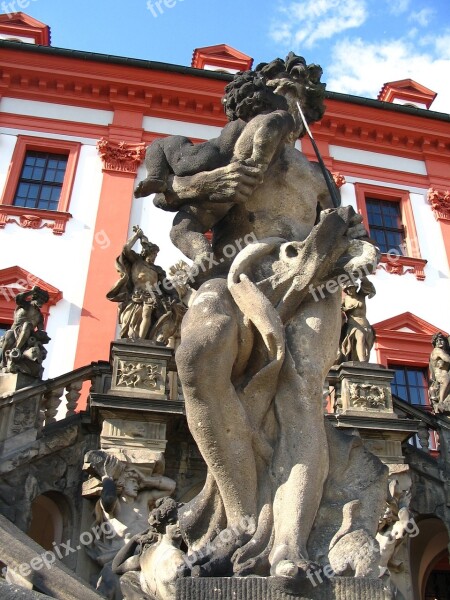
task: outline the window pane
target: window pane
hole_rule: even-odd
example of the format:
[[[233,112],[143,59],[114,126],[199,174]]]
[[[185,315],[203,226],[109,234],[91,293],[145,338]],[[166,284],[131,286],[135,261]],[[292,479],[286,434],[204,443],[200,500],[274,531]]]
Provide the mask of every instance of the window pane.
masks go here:
[[[13,204],[17,206],[23,206],[29,208],[39,208],[44,209],[57,210],[68,159],[66,155],[32,151],[28,151],[25,156],[22,171]],[[35,184],[29,182],[35,180]],[[42,185],[45,181],[47,185]]]
[[[428,406],[428,402],[427,369],[416,367],[408,367],[401,365],[391,365],[388,367],[395,370],[394,379],[392,385],[392,392],[401,399],[414,405]]]

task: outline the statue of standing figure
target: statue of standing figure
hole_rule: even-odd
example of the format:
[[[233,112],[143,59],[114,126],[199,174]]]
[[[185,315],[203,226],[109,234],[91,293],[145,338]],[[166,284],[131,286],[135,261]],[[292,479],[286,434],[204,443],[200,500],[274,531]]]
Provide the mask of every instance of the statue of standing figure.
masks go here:
[[[120,302],[119,311],[120,337],[137,340],[151,340],[167,344],[170,337],[176,334],[185,311],[175,291],[167,285],[166,272],[154,263],[160,248],[149,241],[140,227],[134,226],[132,235],[125,244],[120,255],[116,261],[116,268],[121,277],[107,295],[108,299],[115,302]],[[140,255],[132,249],[139,239],[142,249]]]
[[[348,276],[377,265],[378,250],[368,241],[361,217],[350,207],[335,207],[321,168],[294,147],[295,140],[306,133],[299,110],[299,103],[309,124],[323,117],[324,84],[320,83],[321,68],[292,53],[284,60],[278,59],[236,76],[226,90],[224,105],[229,121],[217,139],[185,147],[183,157],[174,169],[164,159],[161,175],[150,167],[151,178],[162,180],[160,206],[168,211],[194,205],[200,211],[221,202],[228,208],[212,226],[211,256],[214,267],[192,298],[181,327],[181,343],[176,352],[177,369],[183,388],[188,424],[208,468],[206,484],[199,495],[179,510],[180,530],[189,552],[203,558],[194,567],[197,576],[277,576],[294,584],[304,578],[319,556],[326,562],[329,545],[344,519],[342,511],[335,511],[335,532],[328,528],[329,539],[317,540],[313,530],[320,531],[320,507],[327,484],[330,456],[329,433],[323,419],[322,388],[326,376],[335,359],[341,327],[339,294],[328,293],[318,301],[310,290],[343,273]],[[338,544],[356,528],[364,532],[352,546],[365,545],[375,536],[384,495],[384,469],[374,457],[381,493],[347,499],[360,507],[352,512]],[[248,125],[258,114],[274,116],[277,143],[264,166],[253,160],[253,150],[238,156],[235,150]],[[354,566],[359,576],[372,576],[377,557],[376,542],[364,566]],[[253,128],[253,147],[270,147],[269,128]],[[223,531],[234,531],[230,542],[218,551],[207,552]],[[229,249],[248,236],[255,238],[237,254]],[[337,443],[349,448],[346,435],[336,432]],[[290,120],[276,117],[279,110],[290,115]],[[252,530],[241,526],[249,521],[256,524]],[[145,181],[139,192],[150,192]]]
[[[35,285],[31,290],[19,293],[15,299],[17,306],[14,313],[14,320],[11,327],[0,340],[0,369],[5,372],[15,373],[19,372],[36,377],[41,377],[43,372],[42,364],[47,354],[44,345],[48,343],[50,339],[44,328],[44,318],[41,311],[42,306],[49,300],[48,292]]]
[[[366,298],[372,298],[376,293],[374,285],[369,281],[367,277],[362,277],[359,286],[356,282],[348,285],[344,288],[344,296],[342,304],[342,310],[344,318],[341,333],[341,338],[337,364],[349,361],[364,362],[368,362],[375,339],[375,333],[366,316]]]
[[[439,332],[433,336],[432,341],[433,349],[430,356],[429,366],[430,378],[429,394],[430,400],[435,412],[441,412],[450,413],[450,343],[448,338],[443,333]]]

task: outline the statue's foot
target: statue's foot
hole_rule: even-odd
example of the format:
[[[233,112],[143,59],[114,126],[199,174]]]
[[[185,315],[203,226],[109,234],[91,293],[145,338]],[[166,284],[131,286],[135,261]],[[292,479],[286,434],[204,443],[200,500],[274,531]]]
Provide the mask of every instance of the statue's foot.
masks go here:
[[[136,187],[134,191],[134,196],[137,198],[141,197],[145,197],[153,193],[158,193],[166,191],[166,184],[163,180],[147,178],[141,181]]]
[[[301,592],[304,587],[307,579],[311,580],[311,575],[316,571],[321,569],[320,565],[306,559],[300,558],[296,560],[282,559],[272,565],[271,572],[272,587],[282,590],[284,593],[297,594]]]
[[[229,577],[233,576],[233,565],[232,558],[235,552],[241,547],[249,541],[250,534],[243,532],[238,534],[230,528],[222,531],[206,549],[198,553],[201,558],[197,561],[193,561],[192,573],[192,577],[212,577],[216,576]]]

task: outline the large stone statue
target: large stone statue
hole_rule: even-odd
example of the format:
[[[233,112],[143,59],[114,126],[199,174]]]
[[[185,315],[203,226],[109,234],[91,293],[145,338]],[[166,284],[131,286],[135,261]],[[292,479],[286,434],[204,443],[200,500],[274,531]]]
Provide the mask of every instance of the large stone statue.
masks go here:
[[[429,392],[430,400],[435,412],[441,412],[450,413],[450,345],[449,340],[440,332],[433,336],[432,341],[433,349],[430,356],[429,368],[430,374],[430,381]]]
[[[366,316],[366,297],[371,298],[375,295],[376,291],[374,286],[366,277],[362,277],[360,285],[353,283],[344,288],[345,295],[342,304],[342,310],[344,317],[341,333],[341,339],[337,364],[348,361],[368,362],[375,339],[375,333]]]
[[[120,275],[120,279],[107,294],[108,299],[115,302],[120,302],[119,310],[120,338],[151,340],[166,343],[180,325],[184,310],[175,292],[166,286],[166,275],[163,269],[154,263],[159,250],[158,246],[150,242],[139,227],[135,225],[133,234],[123,248],[122,252],[116,261],[116,268]],[[132,248],[140,239],[142,250],[139,255]]]
[[[14,313],[14,321],[11,327],[0,340],[0,367],[3,372],[16,373],[20,372],[37,378],[42,376],[43,369],[42,364],[47,354],[44,344],[48,343],[50,339],[44,328],[44,320],[41,310],[42,306],[50,299],[48,293],[37,286],[31,290],[17,294],[15,299],[17,307]]]
[[[191,555],[203,557],[193,566],[197,575],[212,576],[276,575],[294,583],[302,578],[317,559],[327,563],[331,546],[338,575],[351,569],[360,576],[373,576],[377,558],[376,541],[369,551],[361,551],[375,535],[384,497],[385,469],[347,435],[326,430],[322,407],[322,384],[335,359],[341,330],[339,285],[318,300],[311,291],[325,282],[376,266],[378,251],[367,239],[361,218],[351,208],[334,207],[323,172],[294,147],[294,140],[306,133],[297,107],[299,102],[309,123],[323,116],[324,85],[320,83],[321,69],[292,54],[257,67],[256,71],[237,74],[227,89],[223,104],[230,122],[217,139],[192,148],[186,159],[162,174],[166,209],[183,211],[186,206],[209,207],[208,202],[229,204],[223,216],[213,226],[213,268],[192,299],[182,325],[181,342],[175,357],[183,389],[189,426],[209,470],[203,492],[179,510],[180,528]],[[247,131],[247,123],[261,114],[274,116],[276,144],[263,167],[252,157],[255,147],[269,147],[270,128],[253,128],[254,142],[241,160],[235,148]],[[360,460],[365,479],[338,492],[328,476],[332,455],[341,457],[342,465]],[[208,552],[222,531],[233,531],[232,541],[218,551]],[[352,559],[337,561],[338,550],[352,544]],[[250,235],[257,239],[237,253],[236,245]],[[250,521],[255,523],[253,530],[241,526]]]

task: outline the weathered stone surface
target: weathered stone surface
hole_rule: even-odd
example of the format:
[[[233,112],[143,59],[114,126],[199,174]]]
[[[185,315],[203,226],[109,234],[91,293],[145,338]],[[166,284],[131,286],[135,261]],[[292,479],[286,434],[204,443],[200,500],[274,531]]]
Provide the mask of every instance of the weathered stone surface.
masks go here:
[[[380,580],[355,578],[332,578],[314,586],[306,580],[303,584],[301,592],[294,595],[282,591],[282,583],[276,578],[264,578],[253,577],[249,578],[214,578],[182,579],[177,582],[177,591],[176,600],[385,600],[383,584]]]
[[[0,552],[3,562],[17,572],[23,564],[30,565],[32,561],[35,566],[34,570],[30,567],[30,574],[25,577],[39,590],[59,600],[99,600],[101,597],[53,555],[54,561],[48,569],[40,558],[46,551],[22,532],[18,528],[2,515],[0,515],[0,527],[1,533]]]
[[[41,594],[37,592],[20,587],[16,585],[8,584],[5,580],[0,579],[0,597],[4,600],[48,600],[49,596]]]
[[[39,380],[34,377],[19,372],[17,373],[0,373],[0,396],[10,393],[22,388],[37,384]]]

